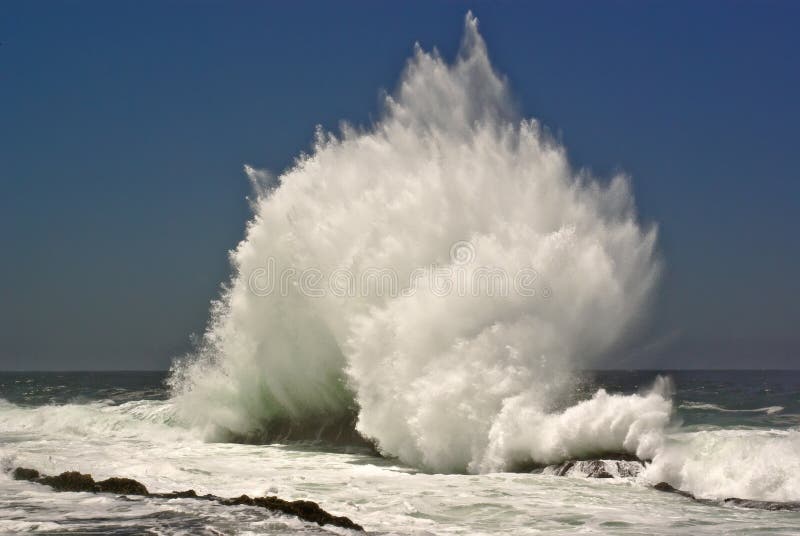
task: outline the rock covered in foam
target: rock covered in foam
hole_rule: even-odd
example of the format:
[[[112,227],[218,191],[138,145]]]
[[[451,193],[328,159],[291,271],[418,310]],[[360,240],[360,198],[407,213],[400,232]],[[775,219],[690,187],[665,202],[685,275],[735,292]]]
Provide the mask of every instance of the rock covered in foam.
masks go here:
[[[364,530],[361,526],[344,516],[334,516],[322,509],[316,502],[303,500],[287,501],[274,496],[252,498],[246,495],[220,501],[223,505],[242,505],[259,506],[270,510],[292,515],[307,521],[315,522],[321,526],[331,525],[354,530]]]
[[[660,482],[652,486],[657,491],[672,493],[703,503],[713,504],[717,504],[721,503],[727,506],[774,511],[800,511],[800,501],[768,501],[744,499],[732,497],[719,501],[697,497],[691,493],[678,489],[666,482]]]
[[[12,474],[13,478],[17,480],[26,480],[50,486],[57,491],[84,492],[98,492],[113,493],[125,495],[149,495],[147,488],[139,482],[132,479],[115,477],[96,482],[90,474],[84,474],[77,471],[68,471],[55,476],[41,475],[36,469],[17,467]]]
[[[557,476],[570,476],[592,478],[630,478],[635,477],[641,473],[644,468],[642,461],[635,459],[593,459],[591,460],[569,460],[556,465],[551,465],[546,467],[541,471],[545,474]]]
[[[35,481],[47,485],[58,491],[85,492],[93,492],[97,491],[95,482],[91,475],[87,474],[83,474],[77,471],[68,471],[55,476],[42,476]]]

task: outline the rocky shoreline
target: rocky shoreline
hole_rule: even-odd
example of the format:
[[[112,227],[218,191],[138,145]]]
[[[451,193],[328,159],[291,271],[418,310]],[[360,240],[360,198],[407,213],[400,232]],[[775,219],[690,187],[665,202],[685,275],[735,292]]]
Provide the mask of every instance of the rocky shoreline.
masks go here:
[[[364,532],[363,527],[344,516],[336,516],[324,510],[315,502],[302,500],[288,501],[275,496],[251,497],[244,495],[232,498],[221,497],[209,494],[199,496],[194,490],[176,491],[168,493],[150,493],[144,485],[134,479],[115,477],[96,482],[90,474],[85,474],[75,471],[69,471],[53,476],[43,475],[34,469],[18,467],[11,472],[15,480],[24,480],[48,486],[56,491],[69,492],[111,493],[121,495],[135,495],[161,499],[189,498],[193,499],[213,501],[226,506],[241,505],[261,507],[276,513],[294,516],[302,520],[315,523],[321,526],[329,525]]]
[[[577,460],[569,460],[556,465],[545,466],[536,471],[555,476],[578,476],[588,478],[622,478],[635,477],[644,470],[647,461],[625,456],[617,456],[612,458]],[[666,482],[660,482],[652,486],[653,490],[676,494],[698,502],[707,504],[735,506],[739,507],[775,511],[800,511],[800,502],[761,501],[733,497],[717,500],[700,498],[689,492],[678,489]]]

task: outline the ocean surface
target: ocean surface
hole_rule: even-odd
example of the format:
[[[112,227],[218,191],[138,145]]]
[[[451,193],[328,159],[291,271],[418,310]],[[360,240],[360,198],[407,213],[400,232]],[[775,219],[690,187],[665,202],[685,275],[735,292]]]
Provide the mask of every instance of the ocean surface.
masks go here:
[[[800,373],[796,372],[572,372],[598,369],[632,338],[654,297],[662,267],[657,224],[638,217],[631,179],[625,172],[602,178],[570,164],[566,146],[535,118],[521,115],[507,78],[496,71],[473,14],[466,13],[461,47],[452,62],[417,45],[392,94],[384,94],[382,111],[369,126],[342,125],[338,134],[317,129],[312,146],[279,175],[245,165],[254,190],[244,238],[229,255],[232,271],[210,309],[207,327],[190,354],[175,359],[171,373],[15,373],[0,377],[0,533],[32,531],[134,534],[269,534],[337,532],[250,506],[227,506],[199,500],[57,492],[38,484],[9,478],[13,467],[28,467],[50,475],[76,469],[99,480],[115,476],[137,479],[153,492],[192,490],[224,497],[276,495],[286,500],[309,499],[377,534],[686,534],[800,534],[800,512],[764,509],[800,500]],[[727,499],[761,501],[756,509]]]
[[[649,388],[658,374],[671,378],[674,387],[672,420],[664,448],[642,474],[634,477],[597,479],[532,472],[491,472],[483,474],[434,474],[382,457],[364,446],[307,441],[283,444],[239,444],[208,440],[202,430],[180,421],[165,383],[167,372],[0,372],[0,533],[21,532],[111,534],[232,534],[347,533],[341,529],[324,528],[249,506],[223,506],[191,499],[161,499],[53,491],[43,485],[11,479],[7,471],[18,466],[34,468],[50,475],[73,469],[101,478],[119,476],[137,479],[154,492],[192,489],[221,496],[264,495],[314,500],[331,513],[347,516],[375,534],[800,534],[800,512],[763,510],[726,505],[720,501],[730,496],[771,501],[800,501],[800,371],[607,371],[582,373],[574,391],[575,402],[589,399],[599,389],[632,395]],[[661,479],[710,501],[701,502],[650,488]]]

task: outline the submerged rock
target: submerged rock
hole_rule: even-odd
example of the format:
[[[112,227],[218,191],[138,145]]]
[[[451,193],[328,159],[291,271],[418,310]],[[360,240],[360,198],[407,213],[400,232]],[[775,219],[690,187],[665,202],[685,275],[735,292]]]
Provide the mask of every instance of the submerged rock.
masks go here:
[[[91,475],[82,473],[75,471],[69,471],[56,476],[44,476],[34,481],[50,486],[57,491],[86,492],[93,492],[97,491],[94,480]]]
[[[36,470],[27,468],[17,467],[12,473],[12,477],[16,480],[27,480],[32,481],[40,477],[40,473]]]
[[[736,498],[727,498],[721,501],[696,497],[692,493],[678,489],[666,482],[659,482],[653,486],[653,489],[664,492],[673,493],[702,503],[709,504],[732,506],[773,511],[800,511],[800,502],[792,501],[788,502],[755,500]]]
[[[226,498],[213,495],[198,496],[194,490],[176,491],[169,493],[149,493],[144,485],[134,479],[114,477],[96,482],[91,475],[73,471],[64,472],[56,476],[41,475],[36,469],[18,467],[11,473],[15,480],[27,480],[52,487],[56,491],[113,493],[123,495],[137,495],[163,499],[188,498],[202,500],[211,500],[224,505],[245,505],[261,507],[274,512],[291,515],[303,520],[316,523],[321,526],[330,525],[363,532],[363,527],[344,516],[336,516],[324,510],[315,502],[302,500],[288,501],[274,496],[258,497],[252,498],[246,495],[234,498]]]
[[[142,484],[135,480],[127,478],[122,478],[114,477],[96,483],[96,487],[97,491],[127,495],[149,495],[147,488]]]
[[[676,488],[666,482],[659,482],[653,486],[653,489],[664,492],[672,493],[676,494],[692,499],[697,499],[694,495],[690,493]]]
[[[175,491],[168,493],[152,493],[148,495],[158,498],[172,499],[179,498],[198,498],[197,493],[192,489],[182,491]]]
[[[306,521],[314,522],[321,526],[330,525],[356,530],[364,530],[361,526],[344,516],[335,516],[322,509],[316,502],[301,500],[289,501],[273,496],[251,498],[245,494],[239,497],[222,500],[221,503],[227,505],[246,505],[257,506],[295,516]]]
[[[763,501],[734,498],[726,498],[722,503],[726,505],[775,511],[800,511],[800,502],[793,501],[789,502]]]

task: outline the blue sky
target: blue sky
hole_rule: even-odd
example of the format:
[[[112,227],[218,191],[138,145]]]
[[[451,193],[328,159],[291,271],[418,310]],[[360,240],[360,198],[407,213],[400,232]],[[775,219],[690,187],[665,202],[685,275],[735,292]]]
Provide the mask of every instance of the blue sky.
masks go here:
[[[497,70],[507,75],[524,115],[537,117],[565,142],[572,162],[606,178],[619,169],[631,174],[642,220],[658,222],[666,270],[649,329],[619,363],[627,367],[797,368],[800,364],[800,282],[800,243],[796,221],[800,200],[798,163],[800,4],[789,2],[353,2],[5,2],[0,3],[0,300],[0,369],[158,369],[189,348],[189,334],[203,331],[209,303],[228,274],[227,253],[241,238],[249,214],[244,162],[280,173],[311,141],[316,124],[335,130],[340,120],[366,125],[378,116],[380,91],[393,89],[415,41],[453,58],[468,8],[476,14]]]

